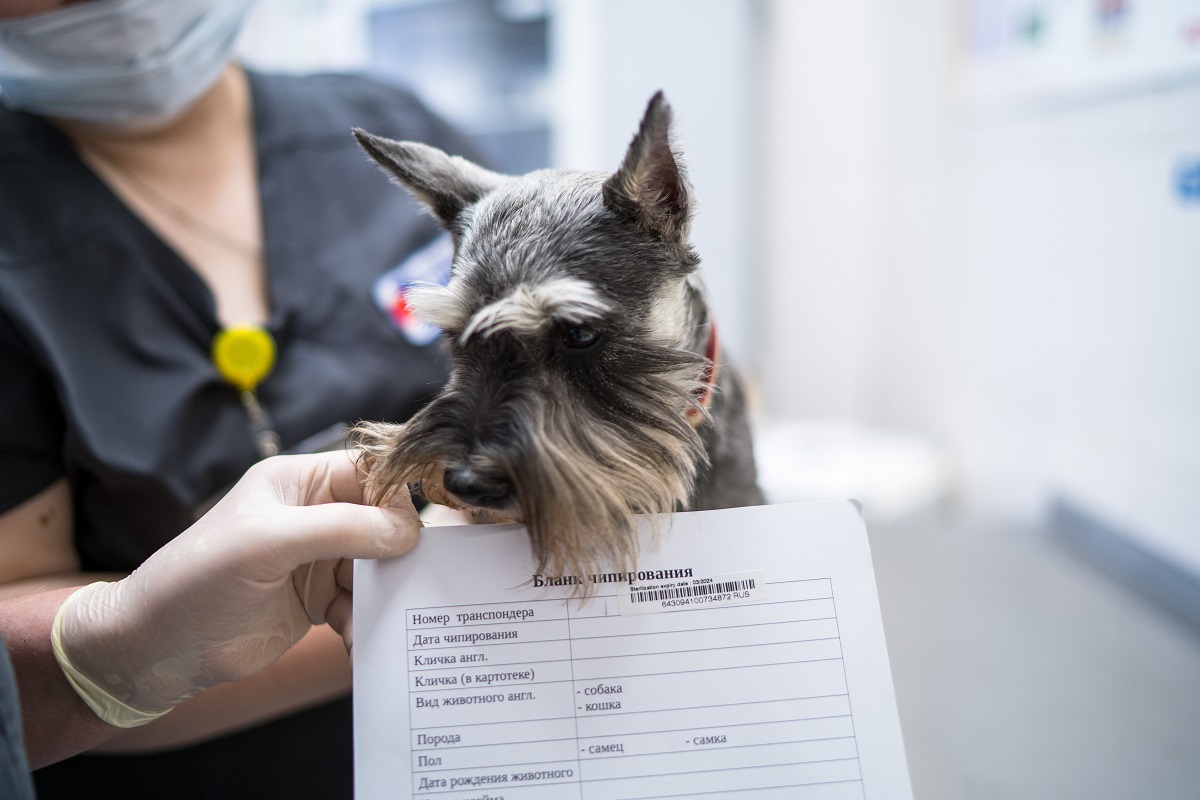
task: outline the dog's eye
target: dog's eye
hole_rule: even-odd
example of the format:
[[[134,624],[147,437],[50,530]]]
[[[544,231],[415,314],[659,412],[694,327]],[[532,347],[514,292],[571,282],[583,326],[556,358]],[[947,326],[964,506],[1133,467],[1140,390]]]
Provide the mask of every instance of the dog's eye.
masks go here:
[[[601,332],[587,327],[568,323],[563,325],[562,330],[564,344],[568,347],[576,349],[583,349],[591,347],[597,343],[601,337]]]

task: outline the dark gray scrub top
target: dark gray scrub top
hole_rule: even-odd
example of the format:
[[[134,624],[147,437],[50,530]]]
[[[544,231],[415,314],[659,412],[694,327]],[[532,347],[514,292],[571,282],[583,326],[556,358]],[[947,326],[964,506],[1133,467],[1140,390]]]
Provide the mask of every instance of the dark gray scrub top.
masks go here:
[[[85,570],[130,570],[191,523],[194,508],[242,475],[257,459],[248,417],[236,391],[221,380],[210,360],[210,342],[218,331],[213,296],[198,274],[136,216],[77,158],[65,138],[39,118],[0,109],[0,513],[17,505],[66,475],[74,492],[76,541]],[[441,387],[448,366],[440,344],[413,346],[372,301],[372,286],[379,276],[440,234],[434,222],[362,154],[349,131],[354,125],[393,138],[421,140],[460,155],[470,147],[405,91],[349,76],[284,77],[250,74],[271,312],[268,327],[278,345],[278,363],[258,391],[286,448],[340,421],[406,419]]]

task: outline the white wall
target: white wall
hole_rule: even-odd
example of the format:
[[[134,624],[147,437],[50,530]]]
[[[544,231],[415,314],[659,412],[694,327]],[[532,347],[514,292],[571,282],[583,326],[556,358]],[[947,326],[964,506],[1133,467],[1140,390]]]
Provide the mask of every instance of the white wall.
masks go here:
[[[1200,84],[1190,87],[1139,95],[1064,112],[972,127],[964,135],[960,255],[968,271],[962,288],[961,352],[954,433],[987,473],[1024,472],[1027,492],[1059,491],[1200,573],[1200,359],[1200,206],[1182,204],[1171,188],[1175,161],[1184,153],[1200,154]],[[1015,444],[995,453],[996,441]]]
[[[950,449],[966,497],[979,507],[1035,519],[1051,496],[1065,495],[1139,538],[1142,543],[1200,574],[1200,336],[1200,204],[1182,202],[1172,190],[1172,172],[1179,157],[1200,155],[1200,82],[1196,81],[980,116],[955,100],[957,4],[946,0],[778,0],[768,3],[765,150],[764,278],[760,295],[767,322],[765,400],[773,413],[844,416],[929,433]]]
[[[757,3],[744,0],[562,0],[554,5],[551,60],[554,77],[553,163],[563,167],[616,171],[652,94],[662,88],[675,113],[676,131],[699,200],[692,232],[725,347],[738,362],[750,368],[759,332],[754,301],[759,272],[756,243],[753,238],[755,142]]]
[[[866,413],[871,393],[871,352],[879,335],[875,322],[880,261],[886,257],[880,231],[886,182],[882,180],[885,115],[881,20],[874,3],[861,0],[838,2],[769,2],[764,57],[763,154],[759,165],[763,199],[760,223],[766,270],[759,294],[766,322],[759,359],[764,399],[768,412],[826,416],[857,416]]]

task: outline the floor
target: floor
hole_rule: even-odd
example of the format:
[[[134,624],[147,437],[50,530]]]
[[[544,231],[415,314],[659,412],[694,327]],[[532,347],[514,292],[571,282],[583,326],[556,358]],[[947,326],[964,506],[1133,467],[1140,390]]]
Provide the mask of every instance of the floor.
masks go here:
[[[945,510],[871,528],[872,550],[915,797],[919,800],[1089,799],[1192,800],[1200,799],[1200,635],[1080,560],[1043,531],[996,521],[962,520]]]

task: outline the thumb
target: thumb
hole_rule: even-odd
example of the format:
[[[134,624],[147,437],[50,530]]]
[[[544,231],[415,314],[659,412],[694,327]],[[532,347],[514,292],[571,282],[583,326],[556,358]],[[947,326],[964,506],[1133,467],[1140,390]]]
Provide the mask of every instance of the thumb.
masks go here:
[[[366,506],[349,503],[330,503],[311,506],[282,508],[283,541],[275,543],[285,548],[283,554],[293,567],[316,561],[346,558],[391,558],[405,553],[417,543],[422,524],[415,510],[410,504],[405,508]]]

